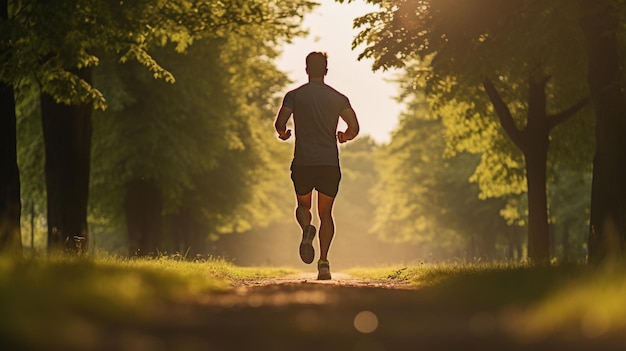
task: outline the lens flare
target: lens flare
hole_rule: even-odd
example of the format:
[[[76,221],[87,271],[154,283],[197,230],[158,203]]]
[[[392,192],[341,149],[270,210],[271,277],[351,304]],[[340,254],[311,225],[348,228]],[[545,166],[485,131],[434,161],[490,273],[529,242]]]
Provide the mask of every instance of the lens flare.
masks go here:
[[[366,334],[372,333],[377,329],[378,325],[378,320],[377,315],[370,311],[361,311],[355,316],[354,321],[354,325],[355,329],[360,332]]]

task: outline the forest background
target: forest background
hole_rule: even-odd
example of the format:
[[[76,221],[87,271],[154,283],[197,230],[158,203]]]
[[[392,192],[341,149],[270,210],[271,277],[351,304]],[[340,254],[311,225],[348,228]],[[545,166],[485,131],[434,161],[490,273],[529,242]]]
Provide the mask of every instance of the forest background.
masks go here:
[[[275,65],[281,46],[304,33],[298,25],[315,4],[308,1],[145,1],[128,4],[94,0],[46,3],[4,0],[2,5],[2,67],[3,161],[3,191],[2,226],[3,250],[23,246],[37,252],[56,250],[78,253],[110,253],[129,255],[223,256],[241,265],[295,265],[299,230],[293,219],[294,200],[288,170],[293,144],[278,142],[271,125],[289,78]],[[611,94],[594,92],[591,74],[598,60],[589,44],[591,35],[611,36],[615,55],[623,53],[624,1],[519,1],[469,0],[456,5],[449,1],[371,1],[381,9],[356,20],[355,46],[364,45],[362,56],[375,59],[373,69],[398,68],[399,97],[406,107],[389,142],[382,145],[364,136],[341,148],[343,180],[335,211],[338,236],[333,244],[332,259],[335,266],[429,261],[536,260],[584,261],[588,258],[592,218],[592,181],[598,177],[598,140],[610,140],[613,166],[623,170],[623,148],[613,139],[598,136],[599,97]],[[617,240],[623,244],[623,208],[617,202],[615,219],[605,227],[617,227]],[[619,88],[624,82],[619,70],[611,76]],[[622,135],[623,116],[611,133]],[[14,185],[19,165],[18,198],[16,206]],[[623,186],[611,188],[618,198]],[[608,27],[594,32],[599,22]]]

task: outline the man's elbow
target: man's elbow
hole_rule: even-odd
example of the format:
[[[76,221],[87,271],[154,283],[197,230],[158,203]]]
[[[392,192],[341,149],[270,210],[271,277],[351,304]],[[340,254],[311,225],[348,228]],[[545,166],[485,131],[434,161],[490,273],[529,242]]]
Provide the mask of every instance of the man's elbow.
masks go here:
[[[360,127],[358,123],[356,123],[348,128],[350,129],[350,130],[354,137],[355,137],[359,134],[360,130]]]
[[[277,132],[285,131],[286,129],[286,125],[283,123],[282,123],[277,119],[274,124],[274,127]]]

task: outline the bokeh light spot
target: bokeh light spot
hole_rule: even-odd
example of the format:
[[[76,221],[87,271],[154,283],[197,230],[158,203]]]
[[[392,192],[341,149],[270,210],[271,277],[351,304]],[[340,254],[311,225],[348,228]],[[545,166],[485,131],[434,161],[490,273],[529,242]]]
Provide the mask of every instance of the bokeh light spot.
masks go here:
[[[373,312],[369,311],[361,311],[355,316],[354,321],[354,327],[360,332],[366,334],[374,332],[378,327],[379,322],[377,316]]]

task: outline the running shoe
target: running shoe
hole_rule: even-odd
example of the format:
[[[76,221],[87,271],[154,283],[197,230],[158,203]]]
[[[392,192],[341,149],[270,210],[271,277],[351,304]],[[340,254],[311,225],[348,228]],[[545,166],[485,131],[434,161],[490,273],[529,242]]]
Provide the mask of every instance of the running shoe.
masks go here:
[[[331,278],[330,268],[329,261],[327,260],[319,260],[318,263],[318,280],[330,280]]]
[[[316,228],[312,225],[308,225],[304,227],[302,235],[302,240],[300,244],[299,250],[300,256],[303,262],[307,264],[312,263],[314,259],[315,253],[312,242],[315,237],[316,233]]]

